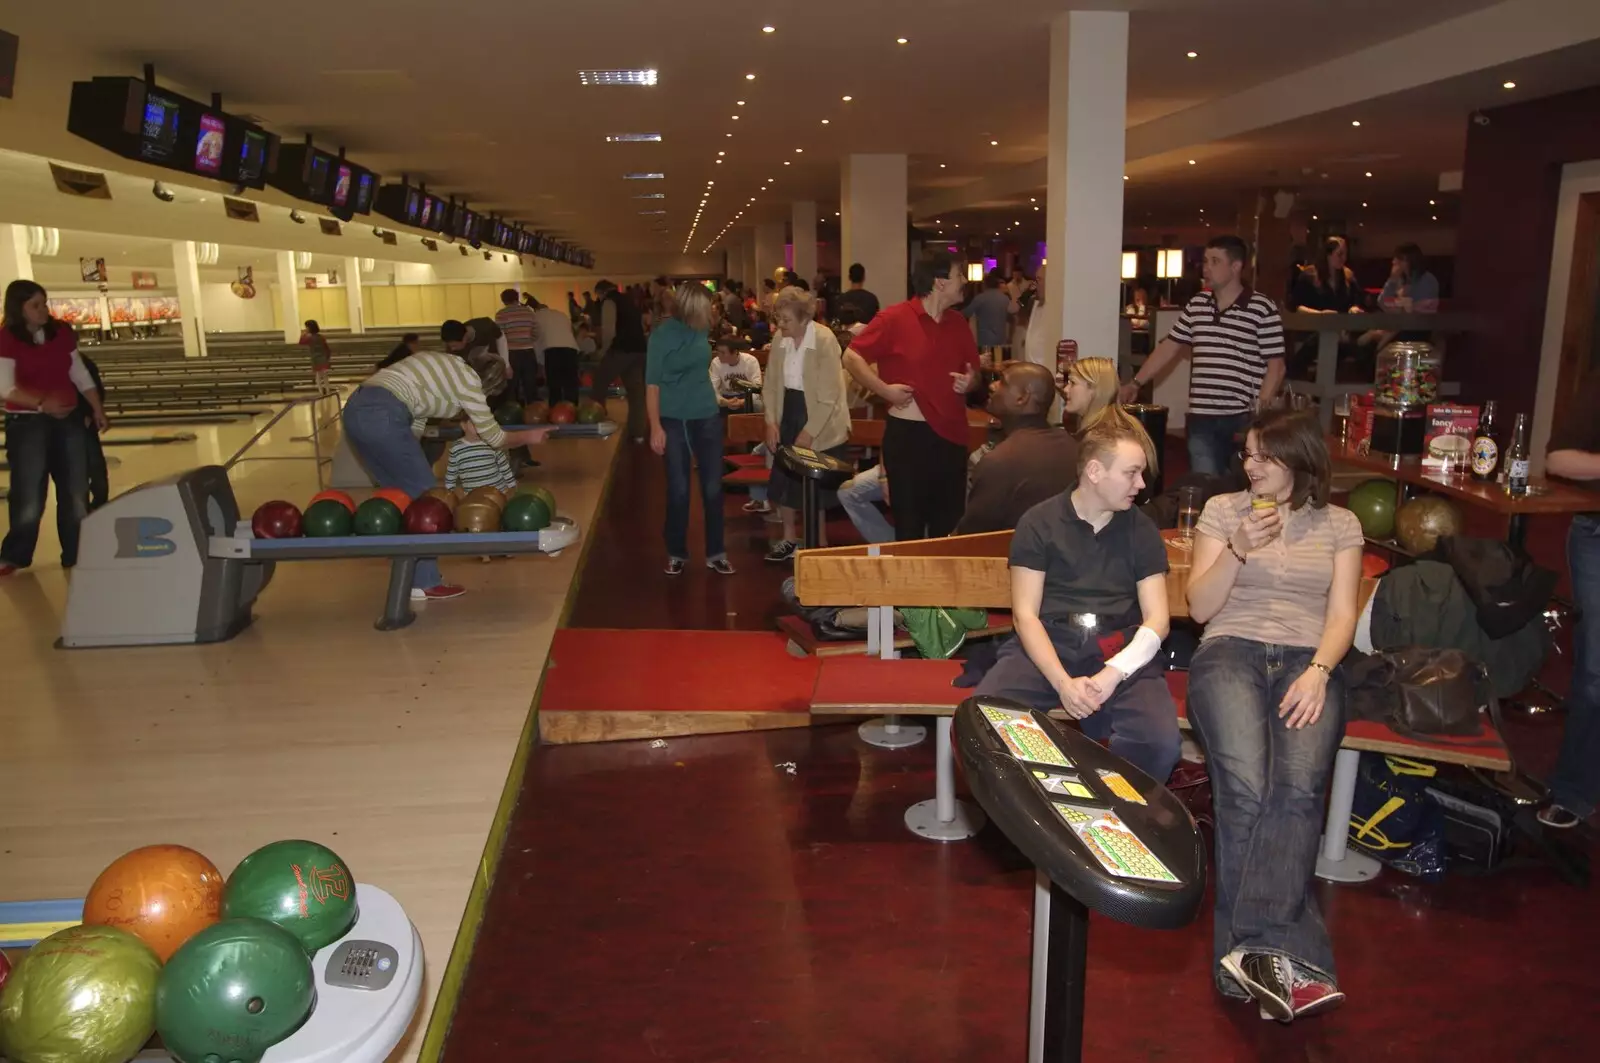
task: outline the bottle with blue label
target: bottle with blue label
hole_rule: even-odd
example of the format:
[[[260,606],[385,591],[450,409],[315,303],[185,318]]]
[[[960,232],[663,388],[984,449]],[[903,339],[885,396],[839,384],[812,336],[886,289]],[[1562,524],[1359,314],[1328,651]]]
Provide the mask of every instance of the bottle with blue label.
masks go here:
[[[1494,435],[1494,424],[1496,405],[1495,400],[1487,400],[1484,405],[1471,447],[1471,472],[1474,479],[1481,482],[1493,482],[1499,466],[1500,449]]]

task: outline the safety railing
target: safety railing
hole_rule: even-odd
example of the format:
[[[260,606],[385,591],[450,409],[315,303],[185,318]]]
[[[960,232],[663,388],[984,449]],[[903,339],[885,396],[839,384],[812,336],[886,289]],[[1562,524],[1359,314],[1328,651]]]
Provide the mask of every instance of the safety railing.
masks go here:
[[[326,486],[326,468],[333,462],[333,446],[324,444],[323,437],[326,432],[340,423],[342,416],[342,394],[337,390],[331,390],[318,394],[289,401],[261,426],[249,440],[223,464],[230,471],[235,465],[245,461],[314,461],[319,492]],[[311,420],[311,430],[308,435],[291,437],[291,442],[301,443],[310,442],[312,454],[260,455],[247,455],[272,429],[297,409],[308,406]],[[324,417],[324,410],[331,406],[331,414]]]

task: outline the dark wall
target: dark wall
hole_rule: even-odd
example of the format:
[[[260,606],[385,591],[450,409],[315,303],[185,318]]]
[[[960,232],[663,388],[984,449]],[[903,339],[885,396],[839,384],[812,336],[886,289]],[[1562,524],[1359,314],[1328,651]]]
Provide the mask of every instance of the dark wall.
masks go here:
[[[1468,128],[1455,269],[1455,308],[1484,317],[1484,331],[1452,342],[1446,374],[1461,381],[1466,401],[1497,397],[1507,412],[1532,412],[1547,298],[1561,171],[1563,164],[1600,158],[1600,86],[1487,111],[1488,124],[1471,123]]]

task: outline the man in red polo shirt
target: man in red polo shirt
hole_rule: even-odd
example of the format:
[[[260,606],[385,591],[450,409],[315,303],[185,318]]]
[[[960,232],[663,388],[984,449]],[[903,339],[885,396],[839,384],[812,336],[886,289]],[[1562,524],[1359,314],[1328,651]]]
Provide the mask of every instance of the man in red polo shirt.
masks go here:
[[[856,382],[882,399],[890,408],[881,451],[898,541],[946,536],[951,533],[962,516],[965,503],[968,426],[965,395],[977,381],[978,349],[965,317],[953,309],[962,302],[963,290],[959,262],[943,251],[927,255],[912,271],[913,298],[880,311],[844,352],[844,365]]]

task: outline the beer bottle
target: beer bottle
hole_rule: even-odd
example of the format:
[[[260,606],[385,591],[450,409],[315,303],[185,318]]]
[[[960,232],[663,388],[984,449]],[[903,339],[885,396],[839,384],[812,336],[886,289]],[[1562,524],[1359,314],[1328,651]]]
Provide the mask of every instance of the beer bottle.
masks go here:
[[[1527,414],[1520,413],[1516,415],[1511,443],[1506,456],[1507,482],[1507,491],[1513,497],[1518,498],[1528,495],[1529,477],[1529,448],[1527,436]]]
[[[1494,400],[1488,400],[1484,404],[1471,446],[1471,472],[1474,479],[1483,482],[1490,482],[1495,479],[1500,457],[1499,447],[1494,434],[1496,404]]]

